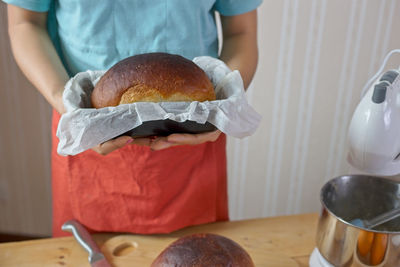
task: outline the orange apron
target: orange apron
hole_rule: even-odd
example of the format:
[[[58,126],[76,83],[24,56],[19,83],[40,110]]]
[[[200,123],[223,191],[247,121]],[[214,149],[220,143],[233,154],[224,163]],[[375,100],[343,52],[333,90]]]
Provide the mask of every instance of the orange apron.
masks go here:
[[[105,156],[100,155],[90,150],[77,155],[64,157],[57,154],[58,139],[55,135],[60,115],[54,111],[52,125],[52,180],[53,202],[53,237],[69,235],[61,230],[61,225],[66,221],[73,218],[77,219],[92,232],[102,231],[109,232],[125,232],[145,234],[154,233],[167,233],[187,226],[228,219],[227,194],[226,155],[225,149],[227,139],[222,133],[217,141],[194,146],[178,146],[159,151],[151,151],[148,147],[133,145],[128,145]]]

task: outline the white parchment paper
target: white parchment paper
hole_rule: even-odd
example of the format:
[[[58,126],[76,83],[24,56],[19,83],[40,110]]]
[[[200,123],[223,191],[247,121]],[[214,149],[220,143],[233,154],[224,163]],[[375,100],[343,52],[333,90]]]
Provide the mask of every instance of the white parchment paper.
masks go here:
[[[90,96],[93,88],[105,71],[88,71],[79,73],[67,82],[63,95],[63,101],[67,111],[61,117],[57,131],[57,136],[60,142],[56,151],[61,155],[75,155],[122,134],[140,125],[146,121],[168,119],[180,122],[191,120],[200,123],[209,122],[226,134],[235,137],[242,138],[253,134],[259,125],[261,117],[247,102],[242,79],[238,71],[232,71],[220,60],[208,56],[196,57],[193,61],[206,72],[214,86],[217,100],[201,102],[162,102],[158,103],[148,102],[141,102],[97,109],[91,108]]]

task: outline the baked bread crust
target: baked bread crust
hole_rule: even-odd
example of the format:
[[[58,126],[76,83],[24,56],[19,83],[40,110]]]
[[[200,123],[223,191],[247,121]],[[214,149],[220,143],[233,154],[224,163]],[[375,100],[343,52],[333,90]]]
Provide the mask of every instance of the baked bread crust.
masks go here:
[[[186,236],[177,240],[167,247],[154,261],[150,267],[200,267],[219,266],[224,267],[228,266],[233,267],[254,267],[254,264],[248,253],[239,245],[235,242],[223,236],[212,234],[193,234],[195,235]]]
[[[215,100],[215,94],[213,86],[209,79],[203,70],[191,61],[181,56],[164,53],[149,53],[133,56],[125,59],[117,63],[106,72],[95,86],[91,96],[92,106],[96,108],[100,108],[136,102],[160,102],[183,101],[207,101]]]

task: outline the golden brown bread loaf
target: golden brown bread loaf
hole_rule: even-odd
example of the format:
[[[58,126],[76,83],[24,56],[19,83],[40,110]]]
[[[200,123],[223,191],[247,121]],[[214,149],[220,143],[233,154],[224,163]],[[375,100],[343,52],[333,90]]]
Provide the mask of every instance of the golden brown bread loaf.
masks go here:
[[[195,234],[181,238],[171,244],[155,259],[151,266],[152,267],[208,267],[212,266],[219,267],[254,267],[252,260],[247,252],[239,245],[233,241],[225,237],[213,234]]]
[[[215,100],[215,94],[213,86],[209,79],[202,69],[191,61],[181,56],[164,53],[150,53],[132,56],[117,63],[105,73],[96,85],[92,93],[91,99],[93,107],[98,108],[136,102],[186,101],[198,101]]]

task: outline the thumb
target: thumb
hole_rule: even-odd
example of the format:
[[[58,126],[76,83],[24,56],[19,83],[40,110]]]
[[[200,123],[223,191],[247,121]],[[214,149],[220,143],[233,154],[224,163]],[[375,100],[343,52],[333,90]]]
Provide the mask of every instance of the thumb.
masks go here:
[[[134,139],[128,136],[122,136],[108,141],[107,141],[93,148],[92,149],[96,152],[102,155],[106,155],[117,149],[124,147],[127,144],[132,142],[133,140]]]

